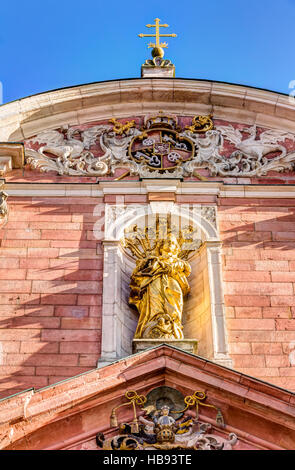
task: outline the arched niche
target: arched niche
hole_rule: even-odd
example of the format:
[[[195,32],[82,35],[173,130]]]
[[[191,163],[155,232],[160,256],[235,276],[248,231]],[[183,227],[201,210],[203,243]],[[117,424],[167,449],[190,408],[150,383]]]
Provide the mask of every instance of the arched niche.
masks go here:
[[[184,338],[195,339],[199,340],[198,351],[199,355],[224,365],[231,366],[231,361],[228,355],[223,298],[221,264],[221,244],[219,238],[216,216],[216,208],[212,206],[201,206],[196,204],[184,205],[162,202],[140,205],[106,205],[104,253],[103,300],[102,323],[102,353],[98,366],[109,363],[132,354],[132,343],[138,319],[138,312],[128,305],[130,277],[135,266],[135,259],[123,250],[120,242],[126,230],[134,225],[147,226],[152,223],[157,213],[160,217],[168,217],[173,221],[177,220],[180,228],[189,225],[194,227],[202,242],[202,247],[190,256],[189,260],[192,270],[189,280],[191,291],[184,303],[183,319],[184,333]]]

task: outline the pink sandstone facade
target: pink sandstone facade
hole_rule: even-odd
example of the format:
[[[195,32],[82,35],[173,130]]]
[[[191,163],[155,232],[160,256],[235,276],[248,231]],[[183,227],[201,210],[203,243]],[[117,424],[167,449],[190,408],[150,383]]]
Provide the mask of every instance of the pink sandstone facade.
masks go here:
[[[0,270],[1,306],[1,340],[5,362],[1,364],[1,398],[33,386],[39,388],[95,368],[100,355],[103,264],[102,244],[93,239],[94,207],[100,199],[68,197],[62,198],[10,197],[9,220],[1,232]],[[295,250],[287,249],[293,246],[292,237],[294,232],[288,232],[294,225],[294,210],[292,200],[231,198],[218,201],[218,212],[224,252],[223,274],[229,347],[234,369],[291,390],[295,389],[294,366],[289,362],[295,326],[294,311]],[[146,201],[146,196],[125,196],[127,203]],[[214,196],[202,196],[202,201],[208,203],[217,202]]]
[[[164,385],[173,387],[186,394],[194,390],[205,390],[209,400],[221,407],[227,426],[222,430],[215,425],[214,413],[210,408],[203,407],[200,413],[200,419],[212,425],[218,435],[225,437],[227,433],[235,433],[238,437],[238,442],[234,445],[234,450],[272,450],[293,449],[295,436],[294,423],[294,395],[241,374],[167,346],[162,346],[151,351],[147,351],[120,361],[113,365],[93,370],[88,373],[34,393],[26,392],[7,399],[5,408],[1,409],[0,417],[2,422],[1,447],[10,450],[98,450],[95,438],[98,431],[104,432],[106,438],[115,434],[110,427],[109,420],[113,407],[122,402],[122,397],[127,389],[137,388],[138,393],[142,394],[156,387]],[[120,420],[130,421],[133,415],[127,408],[120,413]]]
[[[99,429],[111,435],[106,423],[112,407],[119,402],[128,386],[146,392],[151,388],[165,384],[187,393],[197,389],[206,389],[211,400],[217,400],[226,416],[227,429],[239,435],[238,449],[294,449],[295,415],[295,172],[292,163],[295,152],[295,108],[284,95],[239,86],[180,79],[139,79],[93,84],[45,93],[4,105],[0,109],[0,140],[5,149],[0,155],[11,156],[14,142],[20,143],[18,153],[24,150],[25,160],[18,168],[12,155],[12,170],[3,169],[0,189],[8,195],[7,206],[0,228],[0,388],[0,412],[2,431],[2,448],[20,449],[55,448],[95,448],[95,434]],[[200,260],[203,276],[194,278],[191,296],[195,303],[193,317],[203,308],[200,319],[187,320],[187,330],[199,340],[199,359],[165,347],[133,356],[128,353],[128,345],[117,352],[104,343],[114,327],[107,327],[108,304],[107,249],[117,241],[106,235],[107,213],[118,202],[126,212],[135,205],[146,209],[153,202],[183,207],[214,208],[216,219],[208,219],[213,235],[203,235],[205,245],[220,258],[215,262]],[[204,162],[189,174],[143,176],[135,172],[123,177],[129,167],[117,165],[112,173],[101,175],[67,173],[64,167],[59,173],[54,166],[41,173],[36,156],[56,159],[62,145],[80,145],[90,129],[110,125],[109,120],[115,117],[122,125],[133,120],[138,129],[143,127],[147,116],[157,116],[161,112],[173,116],[182,130],[191,125],[194,116],[213,115],[214,130],[219,132],[224,142],[213,167]],[[97,160],[104,154],[97,135],[86,148]],[[76,407],[71,431],[59,422],[67,419],[70,407]],[[59,142],[43,135],[53,130],[64,139]],[[230,167],[220,166],[220,157],[233,160]],[[58,435],[55,422],[66,432],[64,437]],[[31,420],[28,425],[24,405]],[[212,271],[214,263],[219,265],[217,271]],[[104,423],[100,429],[95,425],[99,421]],[[96,387],[99,396],[92,398]],[[79,407],[85,392],[85,403]],[[269,166],[277,158],[278,164]],[[258,159],[261,166],[252,163]]]

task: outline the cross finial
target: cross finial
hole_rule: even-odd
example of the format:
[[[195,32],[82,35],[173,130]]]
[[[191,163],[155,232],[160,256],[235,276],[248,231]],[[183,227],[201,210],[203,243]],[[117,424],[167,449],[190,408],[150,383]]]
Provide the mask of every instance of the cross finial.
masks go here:
[[[138,36],[142,38],[145,37],[152,37],[156,38],[156,42],[154,43],[150,42],[148,45],[149,48],[153,48],[152,52],[152,56],[155,57],[163,57],[164,53],[163,49],[168,47],[168,44],[165,42],[160,42],[160,38],[165,37],[177,37],[177,35],[173,33],[174,34],[160,34],[160,27],[164,27],[166,28],[170,26],[167,24],[160,24],[161,19],[157,18],[154,20],[156,24],[147,24],[146,27],[151,28],[155,27],[155,34],[144,34],[142,33],[138,35]]]

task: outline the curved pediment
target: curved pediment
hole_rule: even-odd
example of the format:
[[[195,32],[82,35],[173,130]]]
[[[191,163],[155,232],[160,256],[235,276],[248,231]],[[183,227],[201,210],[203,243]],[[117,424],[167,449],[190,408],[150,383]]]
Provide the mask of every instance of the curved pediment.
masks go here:
[[[179,178],[199,180],[216,178],[228,182],[226,178],[249,178],[248,183],[258,183],[252,178],[269,177],[279,177],[278,181],[287,181],[281,174],[286,173],[288,178],[293,178],[295,155],[295,123],[293,98],[277,93],[242,86],[204,81],[180,79],[151,79],[143,78],[97,83],[62,89],[28,97],[0,107],[0,140],[11,142],[20,141],[25,144],[25,160],[29,168],[56,175],[115,179],[129,176],[137,178]],[[159,125],[157,129],[150,127],[150,117],[169,116],[169,128]],[[211,119],[212,126],[199,126],[200,120]],[[151,148],[142,150],[140,141],[149,142]],[[166,154],[158,145],[163,140],[167,148]],[[30,181],[30,175],[26,172],[25,178]]]
[[[6,104],[0,107],[1,128],[0,141],[13,141],[26,139],[33,136],[42,131],[64,125],[76,125],[115,117],[122,118],[126,116],[126,105],[128,109],[128,114],[141,115],[157,112],[162,109],[171,113],[192,115],[212,113],[216,119],[223,119],[245,123],[251,125],[263,126],[294,131],[295,125],[294,105],[288,96],[279,93],[243,86],[217,82],[186,79],[143,79],[116,80],[76,86],[47,92],[35,95]]]

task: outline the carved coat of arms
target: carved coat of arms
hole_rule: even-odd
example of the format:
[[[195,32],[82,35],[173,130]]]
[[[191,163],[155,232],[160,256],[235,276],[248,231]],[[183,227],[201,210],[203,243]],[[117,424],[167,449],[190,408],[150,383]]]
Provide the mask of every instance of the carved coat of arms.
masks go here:
[[[217,410],[216,421],[216,426],[222,429],[225,425],[221,411],[213,405],[208,403],[203,403],[206,399],[206,393],[199,391],[190,396],[184,397],[179,391],[170,387],[163,386],[152,390],[147,396],[139,395],[134,391],[129,391],[124,394],[128,401],[114,408],[110,420],[111,428],[117,428],[117,432],[113,437],[107,438],[100,431],[95,438],[99,448],[106,450],[170,450],[174,449],[201,450],[231,450],[238,440],[237,436],[233,433],[223,437],[216,433],[212,425],[198,420],[198,407],[203,406]],[[117,416],[118,409],[127,405],[133,406],[134,416],[132,422],[119,424]],[[196,413],[192,414],[186,410],[195,405]],[[136,406],[141,407],[143,414],[137,415]]]
[[[174,129],[172,124],[161,122],[149,123],[150,127],[141,134],[133,138],[128,149],[129,157],[139,163],[143,162],[152,170],[162,171],[175,169],[177,167],[183,162],[189,161],[193,158],[195,150],[195,146],[193,142],[186,137],[182,136]]]
[[[211,176],[241,176],[246,177],[262,176],[271,171],[281,172],[295,170],[295,135],[284,131],[257,128],[255,124],[250,127],[238,124],[214,125],[212,116],[194,116],[189,126],[179,126],[177,117],[160,113],[155,116],[146,116],[143,120],[143,126],[133,121],[110,119],[111,124],[91,126],[85,129],[69,128],[44,131],[26,142],[26,163],[33,169],[38,169],[43,172],[54,171],[61,175],[113,176],[117,168],[126,168],[131,176],[148,177],[191,177],[200,167],[208,170]]]

